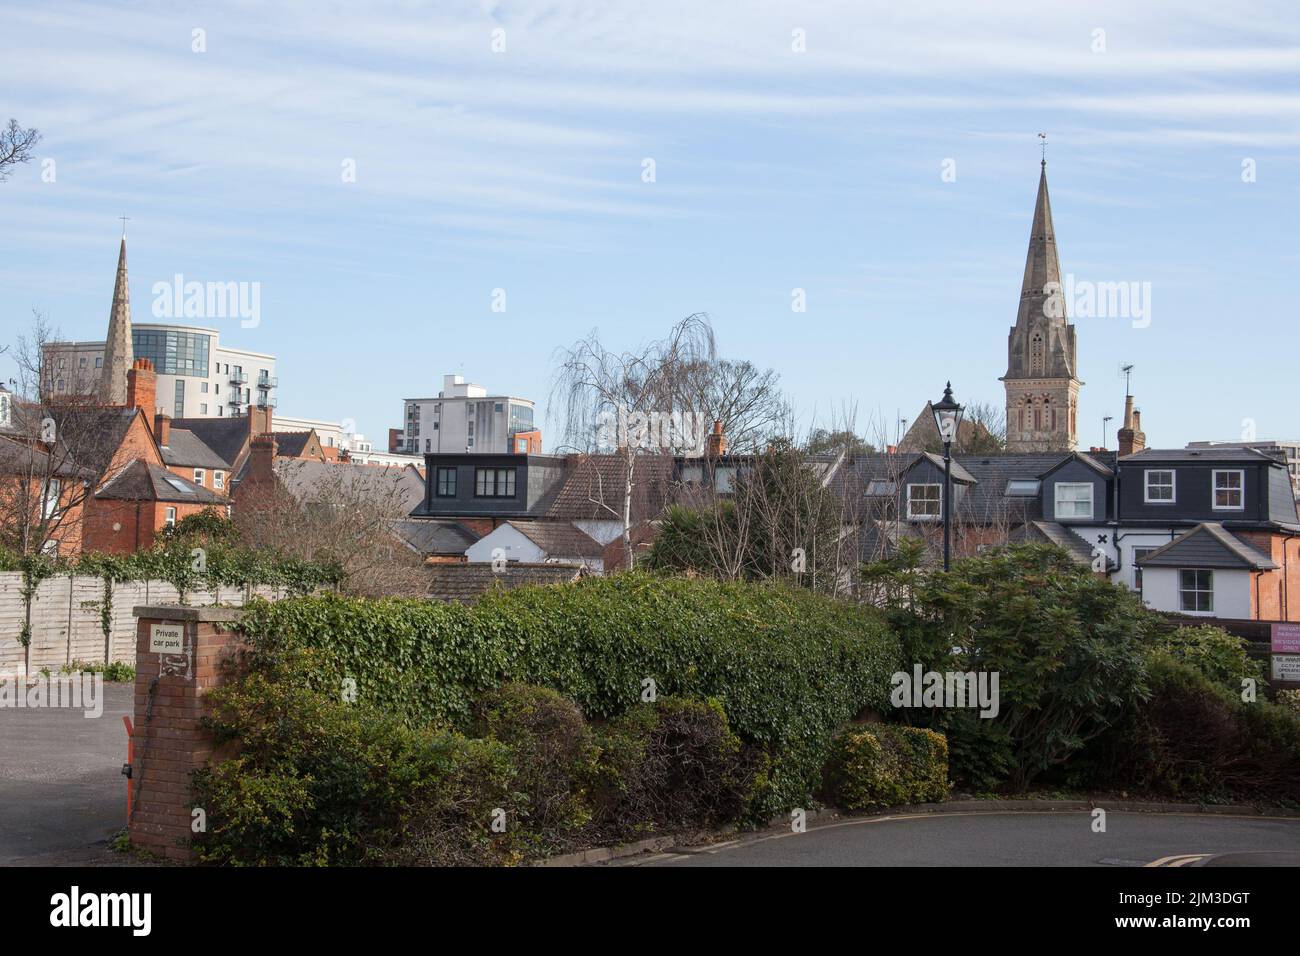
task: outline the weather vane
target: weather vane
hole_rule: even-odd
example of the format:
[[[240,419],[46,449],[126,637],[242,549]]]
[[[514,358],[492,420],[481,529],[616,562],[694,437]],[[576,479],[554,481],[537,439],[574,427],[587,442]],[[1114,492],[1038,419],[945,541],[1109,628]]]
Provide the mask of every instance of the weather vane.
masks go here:
[[[1047,143],[1047,135],[1044,131],[1037,134],[1041,142],[1040,144],[1042,153],[1042,163],[1045,167],[1045,158]]]
[[[126,239],[126,223],[129,218],[124,215],[118,218],[123,222],[122,239]]]

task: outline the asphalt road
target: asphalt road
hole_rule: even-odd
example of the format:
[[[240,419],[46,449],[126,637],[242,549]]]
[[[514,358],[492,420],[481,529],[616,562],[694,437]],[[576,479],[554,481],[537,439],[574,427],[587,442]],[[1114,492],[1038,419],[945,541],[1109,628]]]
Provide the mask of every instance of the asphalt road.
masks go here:
[[[625,861],[633,865],[674,866],[1127,866],[1300,865],[1300,819],[1220,816],[1205,814],[1107,813],[1106,832],[1094,832],[1089,812],[981,812],[840,820],[796,834],[785,830],[767,832],[728,843]]]
[[[81,711],[64,708],[0,708],[0,866],[28,862],[53,862],[61,853],[84,853],[88,846],[106,841],[126,825],[126,779],[120,774],[127,757],[127,739],[122,716],[133,713],[133,684],[105,683],[102,716],[86,719]]]

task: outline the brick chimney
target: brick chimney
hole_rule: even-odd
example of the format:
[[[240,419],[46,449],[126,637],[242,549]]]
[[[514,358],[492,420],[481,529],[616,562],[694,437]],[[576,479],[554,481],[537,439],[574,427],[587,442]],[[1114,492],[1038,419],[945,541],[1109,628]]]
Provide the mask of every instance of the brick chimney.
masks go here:
[[[723,425],[721,420],[715,419],[713,425],[711,434],[707,437],[706,454],[711,457],[719,457],[725,455],[727,448],[727,439],[723,432]]]
[[[249,424],[249,438],[272,433],[272,409],[268,403],[265,407],[261,407],[254,403],[249,405],[247,413]]]
[[[1120,457],[1131,455],[1146,448],[1145,435],[1141,428],[1140,411],[1134,408],[1133,395],[1126,395],[1124,419],[1124,424],[1117,433],[1118,453]]]
[[[156,411],[156,376],[152,362],[148,358],[135,359],[134,365],[127,371],[127,407],[140,409],[144,411],[147,420],[151,420]]]
[[[169,446],[171,418],[161,413],[157,413],[154,417],[154,435],[159,445],[164,447]]]
[[[251,439],[248,478],[254,484],[271,484],[275,479],[273,465],[278,449],[278,444],[270,434],[262,434]]]

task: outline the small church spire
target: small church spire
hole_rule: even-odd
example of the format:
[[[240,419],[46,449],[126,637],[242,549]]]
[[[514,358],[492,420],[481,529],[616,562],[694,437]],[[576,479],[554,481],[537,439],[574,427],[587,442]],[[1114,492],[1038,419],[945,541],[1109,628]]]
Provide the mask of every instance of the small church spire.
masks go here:
[[[121,241],[103,362],[98,385],[98,396],[101,403],[107,405],[125,405],[127,401],[127,373],[134,363],[125,235]]]

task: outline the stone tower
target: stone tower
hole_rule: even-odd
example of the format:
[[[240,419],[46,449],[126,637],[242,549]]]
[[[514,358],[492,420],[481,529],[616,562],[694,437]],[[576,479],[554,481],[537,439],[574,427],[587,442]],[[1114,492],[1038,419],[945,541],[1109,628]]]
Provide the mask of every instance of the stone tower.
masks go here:
[[[1077,376],[1075,328],[1067,319],[1044,161],[1042,165],[1016,323],[1008,337],[1008,370],[1002,378],[1006,392],[1007,450],[1011,452],[1066,451],[1077,448],[1077,404],[1081,384]]]
[[[125,405],[127,401],[127,374],[134,362],[125,238],[123,235],[120,248],[103,363],[98,384],[98,398],[103,405]]]

